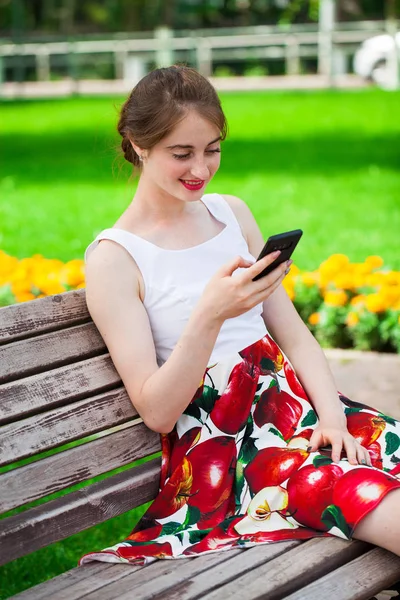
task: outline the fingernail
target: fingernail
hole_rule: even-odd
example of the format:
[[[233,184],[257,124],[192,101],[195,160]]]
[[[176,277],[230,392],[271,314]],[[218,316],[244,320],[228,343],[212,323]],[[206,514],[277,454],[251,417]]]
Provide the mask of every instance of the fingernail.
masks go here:
[[[290,266],[293,262],[294,261],[290,259],[286,261],[286,263],[287,267],[291,267]]]
[[[312,449],[312,446],[308,446],[310,447],[307,447],[307,452],[310,453]]]
[[[367,465],[366,460],[363,459],[359,462],[363,465],[366,465],[366,463]]]
[[[281,252],[280,250],[276,250],[278,251],[274,251],[272,255],[275,258],[279,256]]]
[[[290,272],[290,268],[287,268],[285,271],[285,275],[286,275]]]

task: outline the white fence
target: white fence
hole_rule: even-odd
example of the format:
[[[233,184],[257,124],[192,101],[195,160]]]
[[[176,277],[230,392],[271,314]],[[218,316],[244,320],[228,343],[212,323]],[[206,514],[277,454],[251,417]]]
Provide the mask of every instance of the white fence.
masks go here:
[[[114,63],[115,78],[133,84],[148,71],[150,65],[164,66],[181,61],[191,64],[206,76],[213,75],[213,66],[216,62],[228,64],[233,61],[244,61],[250,59],[279,59],[284,61],[286,74],[299,74],[301,70],[301,60],[312,58],[318,60],[318,72],[329,77],[346,73],[349,68],[349,58],[365,39],[386,31],[388,25],[383,21],[336,24],[334,30],[318,30],[316,25],[289,26],[285,27],[262,26],[213,30],[177,31],[161,28],[145,36],[135,37],[122,34],[103,40],[94,39],[58,41],[41,43],[37,42],[14,43],[3,41],[0,45],[0,84],[5,81],[5,69],[13,69],[17,74],[16,80],[23,81],[25,69],[34,67],[37,81],[50,81],[52,77],[52,64],[64,65],[69,78],[78,81],[81,77],[78,64],[83,60],[95,61],[101,57]]]

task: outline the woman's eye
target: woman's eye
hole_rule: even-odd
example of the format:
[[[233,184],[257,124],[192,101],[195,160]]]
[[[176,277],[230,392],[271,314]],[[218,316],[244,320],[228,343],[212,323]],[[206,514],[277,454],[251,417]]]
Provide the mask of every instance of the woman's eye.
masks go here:
[[[185,159],[189,157],[189,153],[181,155],[177,154],[173,154],[173,157],[176,159]]]
[[[217,149],[215,149],[207,151],[209,153],[220,153],[221,151],[219,148]]]

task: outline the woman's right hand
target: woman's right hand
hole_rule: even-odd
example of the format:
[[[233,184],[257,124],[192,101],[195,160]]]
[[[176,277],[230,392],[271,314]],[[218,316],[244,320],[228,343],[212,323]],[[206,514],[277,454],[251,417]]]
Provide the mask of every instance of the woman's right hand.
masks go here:
[[[202,307],[210,317],[222,322],[229,318],[234,318],[246,312],[269,297],[282,282],[292,261],[284,262],[267,275],[256,281],[252,279],[260,273],[279,256],[280,251],[276,251],[253,263],[247,261],[240,256],[220,268],[210,280],[205,288],[200,300]],[[239,268],[243,268],[243,271],[233,276],[233,273]]]

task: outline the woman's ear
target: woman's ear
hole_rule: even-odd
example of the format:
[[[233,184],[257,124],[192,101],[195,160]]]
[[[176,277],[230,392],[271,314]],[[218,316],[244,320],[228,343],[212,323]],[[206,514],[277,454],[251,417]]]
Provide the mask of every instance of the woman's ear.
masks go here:
[[[130,139],[131,146],[132,144],[133,149],[138,156],[139,158],[139,160],[143,160],[143,157],[144,151],[131,140]]]

